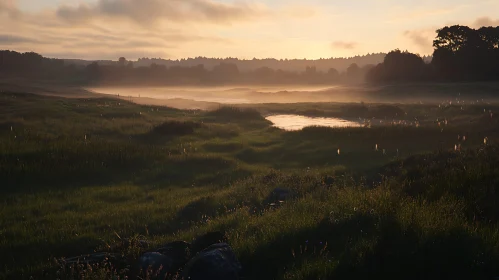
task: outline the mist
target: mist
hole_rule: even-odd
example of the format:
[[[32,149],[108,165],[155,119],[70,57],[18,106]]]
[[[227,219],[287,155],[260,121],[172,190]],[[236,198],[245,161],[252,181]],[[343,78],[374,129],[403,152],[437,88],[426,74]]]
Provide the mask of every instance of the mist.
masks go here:
[[[140,104],[161,105],[182,109],[197,109],[208,110],[220,107],[222,105],[243,105],[273,103],[282,104],[305,103],[389,103],[412,104],[439,104],[453,100],[470,103],[484,99],[490,103],[498,103],[499,99],[495,93],[499,90],[499,84],[492,83],[484,84],[477,83],[427,84],[421,84],[402,85],[398,84],[374,86],[370,85],[303,86],[286,85],[276,86],[250,86],[246,85],[236,86],[185,86],[163,87],[95,87],[86,88],[89,92],[110,95]]]
[[[235,86],[213,87],[195,87],[191,86],[181,87],[102,87],[88,88],[89,91],[101,94],[106,94],[115,96],[141,104],[153,104],[157,105],[161,104],[184,109],[205,109],[210,108],[218,104],[248,104],[281,103],[318,102],[356,102],[362,99],[359,88],[343,86],[284,86]],[[346,95],[345,92],[352,92],[356,90],[358,98]]]

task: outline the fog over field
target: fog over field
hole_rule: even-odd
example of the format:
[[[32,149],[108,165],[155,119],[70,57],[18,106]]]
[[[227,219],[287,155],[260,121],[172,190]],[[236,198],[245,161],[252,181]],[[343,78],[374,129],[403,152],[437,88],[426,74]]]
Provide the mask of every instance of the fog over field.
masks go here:
[[[451,101],[464,101],[470,103],[485,99],[489,102],[498,102],[498,98],[493,94],[499,90],[499,83],[488,83],[434,84],[392,85],[375,86],[369,85],[301,86],[290,85],[276,86],[221,86],[203,87],[199,86],[155,87],[91,87],[86,89],[92,92],[117,96],[140,104],[159,105],[166,105],[182,109],[208,109],[215,108],[222,104],[227,104],[302,103],[342,102],[349,103],[367,102],[386,103],[415,103],[438,104]]]
[[[134,98],[143,97],[163,100],[168,99],[184,99],[196,101],[211,102],[226,104],[247,104],[270,103],[318,102],[324,102],[337,101],[341,100],[346,101],[347,97],[343,96],[338,96],[337,94],[349,89],[343,86],[243,86],[239,87],[229,86],[219,86],[215,87],[112,87],[107,87],[89,88],[89,90],[95,92]]]

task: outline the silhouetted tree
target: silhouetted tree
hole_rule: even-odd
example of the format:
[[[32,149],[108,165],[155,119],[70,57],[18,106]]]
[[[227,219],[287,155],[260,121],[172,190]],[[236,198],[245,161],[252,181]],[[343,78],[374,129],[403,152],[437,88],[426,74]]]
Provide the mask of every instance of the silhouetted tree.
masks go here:
[[[120,57],[118,61],[118,65],[122,67],[125,66],[127,61],[125,57]]]
[[[483,27],[479,29],[473,29],[467,26],[455,25],[437,30],[437,35],[433,43],[434,51],[430,64],[426,64],[424,59],[415,54],[404,52],[397,50],[390,52],[385,58],[383,63],[378,65],[368,73],[367,79],[372,82],[410,81],[429,80],[479,81],[482,80],[499,80],[499,27]]]
[[[368,81],[373,82],[396,82],[407,81],[422,80],[427,77],[425,72],[427,69],[423,58],[418,55],[405,51],[403,52],[397,49],[388,53],[383,62],[370,70],[367,76]]]
[[[437,30],[437,36],[433,44],[435,49],[432,62],[440,78],[456,80],[483,80],[498,79],[498,67],[499,59],[498,55],[499,47],[499,27],[483,27],[477,30],[465,26],[455,25]]]

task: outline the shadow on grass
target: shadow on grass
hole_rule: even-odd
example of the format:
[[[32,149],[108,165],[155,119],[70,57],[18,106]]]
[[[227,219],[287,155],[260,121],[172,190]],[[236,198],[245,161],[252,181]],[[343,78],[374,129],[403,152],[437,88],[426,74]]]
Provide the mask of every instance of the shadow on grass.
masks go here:
[[[498,256],[494,248],[488,248],[483,241],[460,228],[449,232],[423,235],[418,227],[403,228],[392,215],[380,219],[371,215],[357,214],[343,221],[333,222],[326,220],[320,223],[316,227],[283,235],[258,248],[252,253],[243,253],[240,258],[244,268],[245,279],[283,279],[289,271],[300,271],[306,263],[316,260],[322,260],[326,263],[330,262],[331,270],[324,275],[324,266],[308,272],[302,277],[306,279],[471,279],[491,279],[499,273],[497,266]]]
[[[489,248],[478,238],[471,235],[462,229],[456,229],[442,233],[432,234],[426,237],[422,237],[417,228],[403,229],[393,220],[392,223],[386,224],[381,228],[379,239],[373,249],[359,257],[359,254],[346,254],[340,259],[339,264],[332,275],[328,275],[332,279],[456,279],[492,279],[499,274],[499,270],[496,265],[498,257],[493,248]]]
[[[136,136],[136,140],[143,143],[152,144],[159,144],[167,142],[182,136],[194,134],[196,130],[202,128],[203,124],[195,122],[189,121],[183,121],[171,120],[162,123],[153,127],[150,131],[144,134]]]
[[[162,164],[155,166],[155,168],[140,175],[134,182],[139,185],[143,185],[152,186],[160,188],[167,186],[173,186],[190,187],[196,185],[217,185],[222,186],[236,180],[250,176],[253,172],[237,166],[239,165],[233,160],[218,156],[183,155],[174,157],[167,161],[162,162]]]
[[[344,251],[344,249],[362,234],[361,230],[367,232],[374,231],[374,226],[375,222],[371,216],[358,215],[334,225],[326,220],[320,223],[314,228],[310,228],[300,231],[287,233],[269,242],[264,246],[257,248],[253,253],[243,253],[240,257],[244,270],[244,276],[248,279],[282,279],[286,271],[301,264],[306,259],[319,257],[319,251],[324,248],[326,243],[329,251],[335,251],[335,255]]]
[[[32,276],[36,279],[54,279],[57,269],[55,259],[57,258],[71,256],[78,252],[92,253],[95,248],[103,243],[95,238],[82,236],[72,240],[59,242],[46,242],[26,243],[22,245],[17,245],[5,244],[0,246],[0,263],[6,268],[12,267],[19,268],[25,268],[30,267],[34,264],[40,264],[40,260],[44,260],[46,263],[47,270],[41,270],[36,267],[32,267],[33,271],[28,271],[20,272],[19,270],[13,271],[5,270],[5,279],[33,279]],[[3,278],[0,272],[0,278]],[[51,275],[50,277],[46,275]]]
[[[14,151],[2,155],[0,159],[0,180],[2,184],[0,193],[14,193],[28,191],[36,192],[51,189],[71,188],[122,182],[133,179],[138,173],[151,167],[160,156],[154,149],[142,149],[134,145],[88,144],[74,142],[68,145],[62,143],[61,146],[40,148],[38,152],[22,153]]]

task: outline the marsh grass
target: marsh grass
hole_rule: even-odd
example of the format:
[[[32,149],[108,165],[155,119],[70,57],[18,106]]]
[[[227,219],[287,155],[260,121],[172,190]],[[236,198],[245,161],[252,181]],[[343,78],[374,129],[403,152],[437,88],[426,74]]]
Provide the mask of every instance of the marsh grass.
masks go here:
[[[199,123],[191,122],[168,121],[167,121],[160,124],[154,127],[151,131],[151,133],[161,135],[180,135],[178,136],[186,135],[194,133],[195,130],[203,126]]]
[[[215,117],[223,119],[242,120],[263,120],[263,118],[258,111],[250,108],[243,109],[235,107],[229,107],[225,106],[218,109],[211,111],[206,115],[210,116]]]
[[[462,117],[456,113],[445,112],[450,124],[442,131],[434,122],[440,113],[437,106],[399,105],[410,117],[421,116],[421,127],[328,128],[310,127],[300,131],[288,132],[273,128],[260,114],[232,108],[203,113],[150,106],[141,106],[113,99],[62,99],[24,94],[0,93],[1,122],[0,129],[0,174],[1,188],[0,209],[0,279],[113,279],[132,275],[136,257],[146,249],[137,245],[146,238],[153,248],[175,240],[190,240],[209,231],[224,230],[243,265],[243,279],[461,279],[490,279],[499,275],[498,184],[496,133],[492,125],[479,127],[454,121]],[[61,258],[91,253],[96,250],[125,255],[125,268],[116,269],[104,263],[97,267],[82,265],[71,268],[61,267]],[[292,195],[278,206],[272,204],[272,193],[277,188],[289,190]],[[482,118],[483,110],[465,113],[475,118]],[[124,247],[116,246],[126,238],[136,241]],[[295,104],[297,110],[306,110],[309,104]],[[461,151],[451,151],[457,143],[462,145]],[[458,141],[457,135],[466,135],[466,141]],[[336,105],[327,110],[342,111]],[[156,142],[143,136],[156,137]]]

